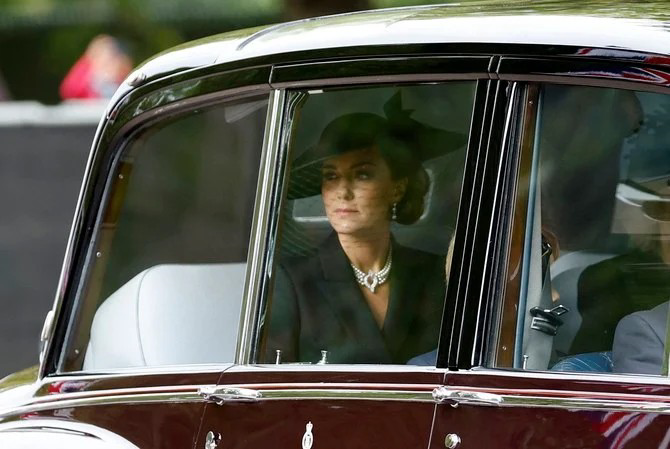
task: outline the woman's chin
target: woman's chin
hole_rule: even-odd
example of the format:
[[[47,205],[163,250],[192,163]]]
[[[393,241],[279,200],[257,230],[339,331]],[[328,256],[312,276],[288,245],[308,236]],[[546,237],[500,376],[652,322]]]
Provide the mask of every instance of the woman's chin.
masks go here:
[[[353,238],[368,240],[376,240],[382,237],[388,237],[389,233],[389,229],[383,230],[377,228],[373,228],[358,226],[348,225],[350,226],[333,226],[333,228],[339,236],[345,236]]]

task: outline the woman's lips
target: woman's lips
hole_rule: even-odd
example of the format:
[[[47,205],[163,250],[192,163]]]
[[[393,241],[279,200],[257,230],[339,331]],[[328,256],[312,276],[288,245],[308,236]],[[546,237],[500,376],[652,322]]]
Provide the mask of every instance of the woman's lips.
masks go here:
[[[349,214],[356,213],[357,211],[356,209],[344,208],[338,208],[334,210],[336,211],[335,212],[339,214]]]

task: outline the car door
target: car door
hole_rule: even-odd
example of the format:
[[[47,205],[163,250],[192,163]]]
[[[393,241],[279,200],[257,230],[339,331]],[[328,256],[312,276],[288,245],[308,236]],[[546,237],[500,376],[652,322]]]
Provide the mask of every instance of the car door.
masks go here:
[[[332,241],[333,226],[327,217],[321,194],[322,172],[311,173],[301,161],[323,141],[327,128],[340,117],[388,117],[395,110],[433,130],[439,138],[430,142],[441,153],[422,162],[431,182],[424,211],[413,225],[391,225],[391,232],[398,245],[413,248],[411,254],[429,254],[442,258],[437,275],[444,280],[450,242],[457,242],[462,223],[468,223],[463,207],[473,201],[475,162],[490,84],[486,72],[490,58],[398,58],[275,66],[272,83],[277,88],[270,107],[277,115],[265,141],[265,189],[259,192],[254,230],[253,270],[247,283],[245,319],[237,365],[223,373],[216,387],[201,390],[207,404],[196,447],[380,447],[427,447],[435,405],[433,391],[442,383],[443,371],[436,369],[437,346],[449,347],[454,314],[443,294],[436,298],[440,306],[425,324],[436,333],[417,345],[417,353],[393,356],[386,352],[398,337],[381,338],[368,309],[350,313],[361,293],[352,279],[340,278],[335,282],[303,276],[305,285],[314,286],[307,301],[317,305],[311,313],[289,319],[287,327],[301,335],[294,347],[273,340],[272,324],[283,312],[283,282],[293,262],[310,274],[326,271],[325,245]],[[393,325],[390,308],[384,325],[411,341],[423,332],[398,318],[419,313],[411,308],[397,314]],[[418,290],[430,280],[421,273],[403,283],[411,286],[406,297],[412,301],[412,287]],[[357,132],[354,121],[344,134]],[[359,335],[352,340],[347,332]]]
[[[664,68],[629,62],[503,58],[499,68],[500,78],[512,82],[510,101],[497,123],[505,132],[488,147],[489,154],[505,153],[508,160],[493,171],[498,199],[485,223],[487,237],[470,244],[488,253],[488,263],[481,266],[482,279],[474,291],[462,292],[466,310],[463,333],[470,335],[471,348],[443,361],[459,371],[447,373],[443,386],[435,393],[438,400],[430,447],[613,447],[667,447],[669,442],[667,355],[664,344],[667,331],[668,270],[666,261],[668,160],[667,141],[670,124],[667,74]]]
[[[45,376],[35,384],[31,399],[13,412],[12,418],[28,421],[11,429],[35,433],[45,427],[64,434],[75,432],[100,442],[125,442],[131,447],[191,447],[200,423],[204,402],[197,390],[204,385],[215,385],[220,373],[234,364],[252,221],[269,94],[267,69],[207,74],[207,84],[195,74],[175,82],[148,83],[131,94],[112,120],[106,122],[92,157],[68,252],[57,310],[58,319],[42,368]]]

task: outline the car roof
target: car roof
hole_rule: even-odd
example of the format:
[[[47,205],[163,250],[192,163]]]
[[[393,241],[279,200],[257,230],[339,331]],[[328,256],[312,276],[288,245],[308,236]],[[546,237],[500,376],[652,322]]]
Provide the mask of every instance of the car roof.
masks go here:
[[[170,49],[145,62],[128,79],[137,78],[140,71],[143,81],[174,72],[217,64],[242,61],[281,54],[352,47],[415,44],[510,44],[572,46],[587,49],[607,50],[611,53],[632,52],[665,56],[670,48],[670,10],[665,2],[617,2],[588,0],[583,2],[552,0],[504,2],[484,0],[457,4],[432,5],[365,11],[313,18],[273,25],[229,32],[198,40]],[[670,64],[670,59],[661,58],[660,62]]]

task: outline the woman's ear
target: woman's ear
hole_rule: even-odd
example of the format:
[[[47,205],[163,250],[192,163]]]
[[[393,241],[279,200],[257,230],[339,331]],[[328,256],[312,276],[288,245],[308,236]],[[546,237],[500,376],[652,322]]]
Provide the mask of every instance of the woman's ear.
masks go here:
[[[402,200],[406,192],[408,183],[408,179],[406,177],[396,181],[393,193],[393,202],[398,202]]]

